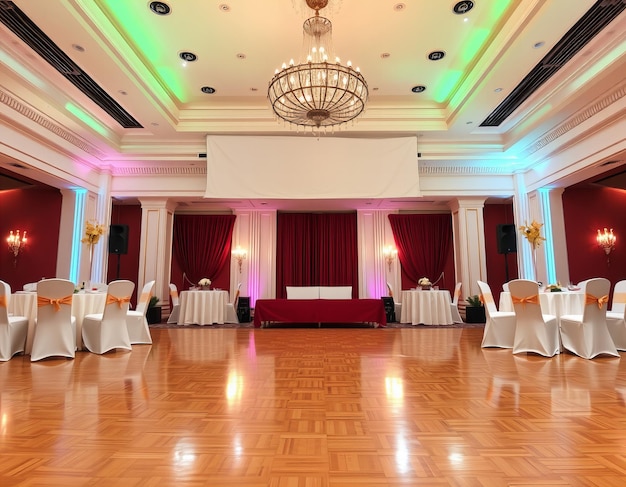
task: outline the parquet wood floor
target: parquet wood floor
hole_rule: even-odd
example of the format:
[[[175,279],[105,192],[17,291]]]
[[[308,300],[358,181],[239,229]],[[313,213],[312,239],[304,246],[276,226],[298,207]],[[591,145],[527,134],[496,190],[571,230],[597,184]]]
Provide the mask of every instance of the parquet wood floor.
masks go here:
[[[153,345],[134,346],[132,351],[101,355],[79,352],[74,360],[48,360],[36,364],[21,356],[0,364],[0,487],[72,486],[121,487],[185,486],[298,487],[483,486],[626,486],[626,360],[604,358],[585,360],[566,353],[550,359],[529,355],[513,356],[510,350],[480,349],[482,329],[215,329],[204,327],[196,329],[153,329]]]

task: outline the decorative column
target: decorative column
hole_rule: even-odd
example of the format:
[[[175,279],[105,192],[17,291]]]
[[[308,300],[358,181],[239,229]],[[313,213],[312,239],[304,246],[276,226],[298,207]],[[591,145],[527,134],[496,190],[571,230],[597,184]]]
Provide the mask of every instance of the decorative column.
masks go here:
[[[484,234],[484,224],[483,213],[485,198],[459,198],[449,204],[452,212],[456,282],[462,281],[462,295],[465,297],[480,293],[477,284],[478,280],[486,281],[487,276]]]
[[[397,211],[371,210],[357,210],[358,252],[359,267],[358,271],[359,285],[359,298],[377,299],[383,296],[388,296],[387,281],[394,291],[396,301],[399,301],[401,288],[400,267],[397,257],[388,265],[384,255],[384,247],[389,246],[396,247],[388,215]]]
[[[250,211],[235,211],[236,217],[232,244],[234,249],[238,245],[247,251],[247,257],[243,262],[241,274],[236,259],[231,259],[231,287],[230,294],[232,299],[237,286],[241,282],[241,296],[250,296],[250,306],[253,307],[257,299],[271,299],[276,297],[276,220],[277,216],[275,210],[252,210]]]
[[[177,203],[164,198],[140,198],[142,209],[141,233],[139,263],[139,273],[136,285],[138,296],[146,282],[156,280],[154,295],[158,297],[165,311],[169,313],[169,285],[171,274],[172,242],[173,226],[173,216]]]

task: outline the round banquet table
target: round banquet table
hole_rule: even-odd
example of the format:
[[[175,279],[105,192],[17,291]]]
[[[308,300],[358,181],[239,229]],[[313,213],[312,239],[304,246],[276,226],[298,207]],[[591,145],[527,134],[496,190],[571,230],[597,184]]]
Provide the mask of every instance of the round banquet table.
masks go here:
[[[431,325],[451,325],[454,323],[451,311],[451,298],[448,290],[406,290],[401,292],[401,317],[400,322],[405,323]]]
[[[560,292],[539,292],[540,306],[543,314],[556,316],[558,321],[562,315],[575,315],[582,314],[585,306],[585,294],[581,292],[565,291]],[[500,296],[499,311],[514,311],[510,292],[501,292]]]
[[[82,333],[82,325],[83,319],[87,314],[102,313],[106,304],[106,293],[98,292],[80,292],[73,294],[72,303],[72,314],[76,319],[76,346],[78,350],[83,350]],[[25,354],[30,354],[32,349],[32,345],[35,327],[35,320],[37,316],[37,292],[18,292],[11,295],[9,307],[9,311],[15,315],[28,317],[28,329],[25,350]]]
[[[178,322],[179,325],[194,324],[202,325],[211,324],[224,324],[226,313],[226,307],[228,300],[228,292],[221,290],[190,290],[188,291],[181,291],[179,296],[180,300],[180,308]]]

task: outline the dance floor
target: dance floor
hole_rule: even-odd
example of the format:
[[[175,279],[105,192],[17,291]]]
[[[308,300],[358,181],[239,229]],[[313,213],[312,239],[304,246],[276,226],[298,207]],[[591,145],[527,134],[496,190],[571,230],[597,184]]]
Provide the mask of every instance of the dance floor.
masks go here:
[[[626,361],[608,358],[585,360],[566,353],[550,359],[532,355],[513,356],[510,350],[480,349],[482,328],[213,328],[208,326],[192,328],[152,328],[154,344],[134,346],[132,352],[116,352],[100,356],[80,351],[74,360],[50,360],[34,363],[22,355],[0,364],[0,486],[119,486],[372,487],[411,486],[622,486],[626,477]]]

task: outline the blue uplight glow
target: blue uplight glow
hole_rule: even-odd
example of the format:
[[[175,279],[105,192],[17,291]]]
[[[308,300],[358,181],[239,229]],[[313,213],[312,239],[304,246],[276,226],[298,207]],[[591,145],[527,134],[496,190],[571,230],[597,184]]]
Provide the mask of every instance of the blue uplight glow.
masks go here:
[[[84,189],[74,189],[75,195],[75,202],[73,226],[72,248],[70,262],[69,280],[78,283],[79,275],[79,269],[82,247],[81,243],[82,233],[82,224],[84,212],[84,208],[87,191]]]
[[[545,236],[546,240],[545,250],[546,264],[547,284],[556,284],[557,282],[555,257],[554,254],[554,243],[550,199],[550,190],[546,188],[542,188],[537,192],[540,196],[543,216]]]

